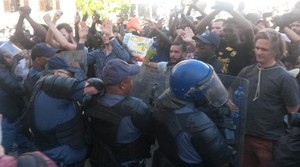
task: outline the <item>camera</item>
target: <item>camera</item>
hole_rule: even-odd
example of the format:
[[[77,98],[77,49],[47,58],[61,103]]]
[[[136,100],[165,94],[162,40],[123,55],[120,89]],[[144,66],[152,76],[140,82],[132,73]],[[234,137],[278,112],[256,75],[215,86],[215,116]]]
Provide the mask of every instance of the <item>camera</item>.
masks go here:
[[[293,113],[289,113],[288,116],[288,122],[290,126],[296,127],[300,127],[300,113],[296,112],[291,112]]]

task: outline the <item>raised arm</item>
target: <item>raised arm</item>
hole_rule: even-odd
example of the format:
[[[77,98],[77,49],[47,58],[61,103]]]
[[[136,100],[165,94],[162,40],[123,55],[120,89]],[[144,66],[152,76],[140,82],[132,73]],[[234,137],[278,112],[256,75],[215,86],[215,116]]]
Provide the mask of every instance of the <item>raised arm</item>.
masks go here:
[[[204,17],[197,25],[194,32],[196,33],[194,34],[197,34],[202,33],[206,31],[207,26],[209,26],[211,22],[215,17],[219,12],[220,14],[220,11],[222,10],[218,9],[216,10],[215,10],[209,14]]]
[[[151,31],[148,35],[148,37],[153,37],[150,35],[158,35],[161,39],[162,40],[165,42],[166,42],[167,45],[171,45],[172,41],[171,40],[165,33],[160,30],[160,29],[162,26],[164,22],[164,19],[162,19],[158,20],[157,24],[152,21],[148,19],[148,21],[147,19],[148,25],[151,30]]]
[[[69,51],[73,51],[76,50],[77,46],[78,45],[68,42],[67,40],[60,32],[55,26],[56,25],[52,22],[49,14],[47,14],[44,16],[44,20],[47,25],[48,25],[50,31],[52,32],[55,39],[60,46],[65,49]]]
[[[26,15],[29,15],[31,11],[32,10],[25,10],[25,8],[24,7],[20,7],[19,12],[20,15],[18,21],[16,25],[15,34],[15,36],[18,42],[27,49],[31,49],[34,45],[34,41],[33,43],[29,38],[25,36],[23,28],[24,18],[25,20]]]

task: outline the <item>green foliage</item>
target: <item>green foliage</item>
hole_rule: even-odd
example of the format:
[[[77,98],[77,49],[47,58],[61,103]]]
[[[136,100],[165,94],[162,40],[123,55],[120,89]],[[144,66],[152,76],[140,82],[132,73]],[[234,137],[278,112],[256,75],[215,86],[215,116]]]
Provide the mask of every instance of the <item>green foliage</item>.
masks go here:
[[[87,12],[89,16],[93,16],[95,10],[99,15],[100,13],[101,18],[103,18],[107,17],[112,14],[120,14],[124,15],[128,13],[130,9],[131,5],[131,3],[127,0],[76,0],[76,4],[77,8],[81,13],[83,15]]]

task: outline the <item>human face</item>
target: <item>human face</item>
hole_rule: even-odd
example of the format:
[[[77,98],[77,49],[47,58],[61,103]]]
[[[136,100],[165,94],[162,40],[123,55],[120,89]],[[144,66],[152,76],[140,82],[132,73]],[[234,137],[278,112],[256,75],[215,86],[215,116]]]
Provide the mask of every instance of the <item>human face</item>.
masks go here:
[[[225,24],[223,29],[223,33],[221,35],[223,39],[224,40],[228,43],[232,44],[236,44],[238,42],[239,38],[238,32],[236,31],[238,31],[234,25],[229,24]]]
[[[223,22],[221,21],[216,21],[218,22],[213,22],[212,25],[211,31],[219,35],[223,33]]]
[[[47,62],[49,59],[48,57],[47,57],[42,56],[38,57],[33,61],[36,62],[37,65],[42,68],[45,68],[45,66]]]
[[[210,45],[200,41],[197,41],[196,43],[195,54],[196,55],[194,55],[196,59],[203,61],[206,61],[209,57],[214,55],[214,53],[215,55],[214,50],[212,50]]]
[[[9,54],[5,54],[4,57],[5,63],[9,66],[11,66],[13,62],[13,56]]]
[[[112,37],[108,35],[110,34],[104,33],[102,35],[102,40],[105,45],[109,44],[110,43],[110,39],[108,38]]]
[[[180,60],[181,62],[182,57],[184,53],[182,50],[181,46],[176,45],[172,45],[170,49],[170,62],[173,64],[177,64]]]
[[[290,24],[292,30],[299,35],[300,35],[300,22],[298,21],[293,22],[291,25]]]
[[[64,37],[69,41],[70,41],[70,34],[65,30],[67,29],[63,28],[59,30]]]
[[[131,76],[128,76],[127,78],[120,83],[120,85],[122,89],[123,95],[129,95],[130,91],[132,87],[133,83]]]
[[[272,48],[271,41],[266,39],[258,39],[255,43],[255,54],[257,63],[263,68],[269,67],[273,66],[276,62],[275,58],[275,54],[272,50]]]

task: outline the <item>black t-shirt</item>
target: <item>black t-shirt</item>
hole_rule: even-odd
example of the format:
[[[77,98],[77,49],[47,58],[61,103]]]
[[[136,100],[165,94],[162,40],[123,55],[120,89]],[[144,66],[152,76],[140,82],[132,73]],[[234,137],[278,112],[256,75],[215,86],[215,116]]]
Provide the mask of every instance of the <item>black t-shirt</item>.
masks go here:
[[[216,55],[218,58],[224,65],[223,70],[222,68],[222,73],[235,76],[245,67],[254,63],[254,47],[253,34],[246,30],[241,34],[243,41],[234,45],[226,43],[226,41],[222,40],[219,49],[217,50]]]

